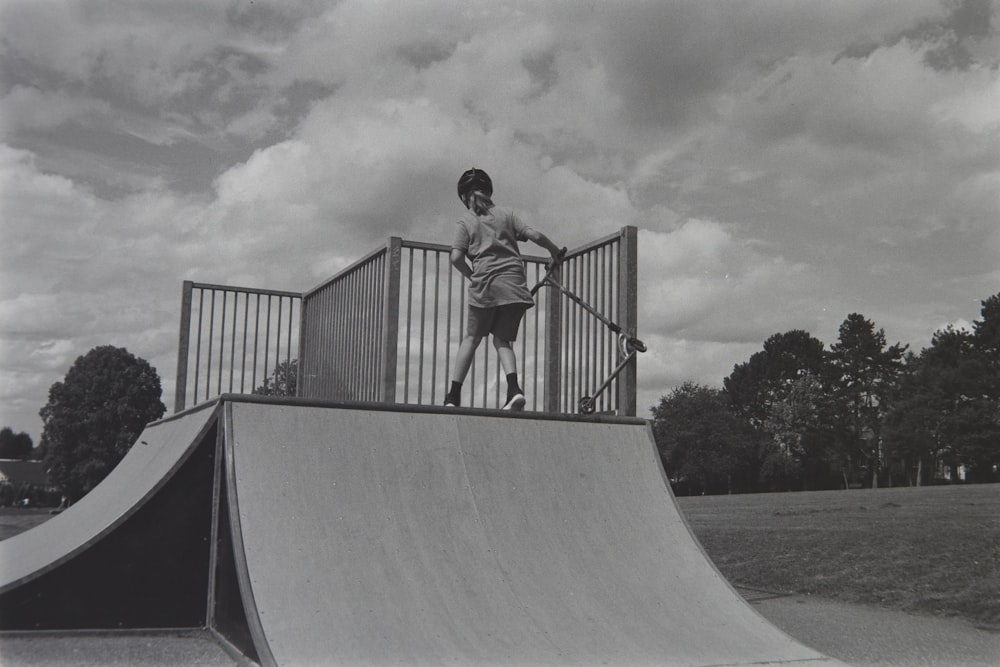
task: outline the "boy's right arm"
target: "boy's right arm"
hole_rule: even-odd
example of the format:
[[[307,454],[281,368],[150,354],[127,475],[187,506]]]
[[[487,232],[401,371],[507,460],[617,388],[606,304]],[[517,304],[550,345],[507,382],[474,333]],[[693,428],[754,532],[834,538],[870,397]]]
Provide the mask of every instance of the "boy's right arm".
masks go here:
[[[466,260],[466,253],[453,247],[450,252],[450,262],[466,279],[471,279],[473,271]]]

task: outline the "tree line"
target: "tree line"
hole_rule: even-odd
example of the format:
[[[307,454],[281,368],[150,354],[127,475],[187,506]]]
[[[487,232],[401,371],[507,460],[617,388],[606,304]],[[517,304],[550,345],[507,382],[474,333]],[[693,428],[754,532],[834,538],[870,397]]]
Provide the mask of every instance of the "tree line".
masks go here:
[[[950,326],[935,333],[929,346],[916,354],[900,343],[888,345],[883,330],[859,313],[850,314],[839,327],[838,340],[828,347],[805,331],[794,330],[771,336],[748,361],[735,365],[720,389],[685,382],[653,407],[653,429],[660,454],[677,493],[694,494],[920,485],[947,479],[975,482],[1000,482],[1000,292],[982,302],[981,319],[974,322],[971,331]]]
[[[30,460],[37,459],[39,453],[35,450],[33,441],[31,437],[28,433],[24,432],[15,433],[11,427],[3,427],[0,431],[0,459],[15,460]]]

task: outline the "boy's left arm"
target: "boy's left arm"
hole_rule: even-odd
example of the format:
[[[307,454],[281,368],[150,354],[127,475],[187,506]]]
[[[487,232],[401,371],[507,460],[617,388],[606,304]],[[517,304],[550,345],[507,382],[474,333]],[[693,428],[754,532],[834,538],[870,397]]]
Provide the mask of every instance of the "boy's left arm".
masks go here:
[[[554,260],[559,256],[562,249],[553,242],[543,233],[530,228],[526,230],[525,235],[527,239],[549,251]]]

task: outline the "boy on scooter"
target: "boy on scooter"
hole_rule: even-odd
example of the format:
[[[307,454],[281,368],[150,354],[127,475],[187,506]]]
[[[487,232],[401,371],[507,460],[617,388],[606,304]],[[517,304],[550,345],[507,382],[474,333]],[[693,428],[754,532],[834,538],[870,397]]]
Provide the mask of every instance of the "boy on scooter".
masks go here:
[[[463,173],[458,182],[458,196],[467,209],[457,225],[450,255],[451,264],[470,282],[468,290],[469,309],[465,336],[460,345],[450,386],[445,399],[445,406],[456,407],[461,406],[461,388],[482,338],[491,334],[507,383],[507,398],[502,410],[523,410],[526,400],[518,381],[516,356],[512,344],[516,339],[523,315],[535,303],[527,285],[524,263],[517,242],[529,240],[549,251],[553,262],[559,261],[560,249],[546,235],[529,227],[510,209],[496,206],[492,200],[492,181],[484,170],[473,168]]]

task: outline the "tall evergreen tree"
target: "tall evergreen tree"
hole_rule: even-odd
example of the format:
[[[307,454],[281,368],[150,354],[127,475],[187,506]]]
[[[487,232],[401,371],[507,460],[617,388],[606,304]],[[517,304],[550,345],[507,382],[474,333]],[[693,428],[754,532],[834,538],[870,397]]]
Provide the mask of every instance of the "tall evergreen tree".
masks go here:
[[[917,482],[928,475],[923,470],[922,462],[944,463],[954,474],[959,468],[965,468],[968,480],[977,481],[998,481],[997,468],[1000,463],[1000,399],[995,392],[999,379],[996,351],[980,348],[980,340],[973,332],[949,327],[935,332],[930,345],[918,357],[910,358],[900,384],[899,398],[887,418],[886,440],[890,454],[909,463],[909,475],[913,478],[913,459],[917,457]]]
[[[882,459],[881,452],[881,423],[902,368],[902,359],[907,347],[898,343],[887,347],[884,330],[875,328],[875,324],[857,312],[848,316],[839,328],[838,341],[831,346],[828,356],[831,386],[842,426],[840,433],[841,452],[847,466],[863,462],[867,467],[872,487],[877,488]]]

